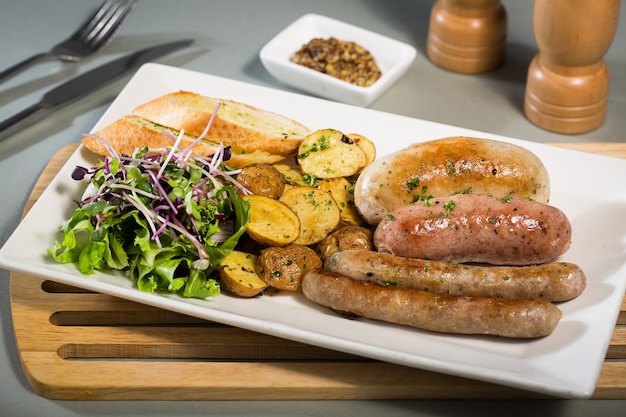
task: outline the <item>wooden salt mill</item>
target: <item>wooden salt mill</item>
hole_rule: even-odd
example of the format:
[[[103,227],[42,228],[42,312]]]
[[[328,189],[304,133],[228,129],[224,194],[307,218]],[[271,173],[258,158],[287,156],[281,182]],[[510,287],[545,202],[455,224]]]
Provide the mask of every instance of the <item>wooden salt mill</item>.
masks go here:
[[[539,52],[529,66],[524,103],[525,114],[533,123],[547,130],[560,133],[573,134],[590,131],[602,124],[605,118],[608,97],[609,73],[603,58],[611,44],[616,31],[619,17],[619,0],[535,0],[534,11],[534,30]]]
[[[438,0],[434,5],[431,11],[427,44],[427,54],[431,61],[442,68],[459,73],[482,73],[498,67],[504,59],[507,27],[507,17],[506,12],[499,0]]]

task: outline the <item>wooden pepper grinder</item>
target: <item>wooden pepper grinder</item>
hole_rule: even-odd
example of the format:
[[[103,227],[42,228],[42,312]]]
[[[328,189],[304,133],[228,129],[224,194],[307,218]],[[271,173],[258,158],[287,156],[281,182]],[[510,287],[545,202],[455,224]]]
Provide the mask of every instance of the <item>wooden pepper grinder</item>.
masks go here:
[[[434,5],[431,11],[427,44],[427,56],[437,65],[448,70],[461,73],[482,73],[493,69],[500,65],[504,59],[507,27],[507,17],[506,12],[499,0],[438,0]]]
[[[609,73],[603,58],[611,44],[617,28],[619,13],[619,0],[535,0],[534,9],[534,30],[539,52],[529,66],[524,103],[525,114],[533,123],[547,130],[560,133],[575,134],[590,131],[602,124],[605,118],[607,103],[609,80]]]

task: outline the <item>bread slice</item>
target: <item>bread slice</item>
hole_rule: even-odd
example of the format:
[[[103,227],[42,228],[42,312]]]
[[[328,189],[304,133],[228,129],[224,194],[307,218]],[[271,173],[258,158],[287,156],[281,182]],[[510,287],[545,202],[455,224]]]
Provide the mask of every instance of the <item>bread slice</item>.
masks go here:
[[[157,124],[181,131],[193,136],[200,136],[204,131],[218,103],[222,104],[205,138],[210,141],[231,146],[246,153],[259,152],[285,156],[296,152],[301,141],[310,133],[309,129],[298,122],[278,114],[230,100],[213,98],[190,92],[180,91],[161,96],[134,109],[134,114]]]
[[[127,116],[117,120],[111,124],[89,136],[85,136],[82,141],[83,145],[92,152],[101,155],[109,155],[106,144],[94,136],[100,137],[106,140],[118,154],[124,154],[131,155],[136,149],[146,146],[150,148],[161,148],[170,147],[175,143],[172,138],[177,138],[180,132],[174,129],[164,127],[145,119],[135,116]],[[284,156],[261,151],[255,151],[248,153],[231,146],[231,158],[224,163],[232,168],[239,168],[256,163],[274,163],[284,159]],[[206,156],[215,154],[221,143],[203,139],[193,147],[193,154]],[[184,149],[192,144],[198,138],[185,134],[179,146]]]

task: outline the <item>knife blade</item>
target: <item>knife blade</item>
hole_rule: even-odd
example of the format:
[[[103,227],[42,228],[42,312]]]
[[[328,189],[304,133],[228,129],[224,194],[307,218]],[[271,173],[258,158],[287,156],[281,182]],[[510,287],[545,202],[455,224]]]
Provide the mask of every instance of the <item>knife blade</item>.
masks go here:
[[[127,55],[77,76],[46,92],[40,101],[28,107],[5,120],[0,123],[0,142],[26,126],[44,117],[53,111],[81,97],[102,87],[128,71],[161,56],[190,45],[194,40],[189,39],[150,47]]]

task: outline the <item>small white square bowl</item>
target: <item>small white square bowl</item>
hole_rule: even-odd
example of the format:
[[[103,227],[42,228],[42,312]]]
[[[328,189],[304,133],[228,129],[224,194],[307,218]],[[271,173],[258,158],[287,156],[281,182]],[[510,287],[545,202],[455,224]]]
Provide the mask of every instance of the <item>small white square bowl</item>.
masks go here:
[[[415,58],[416,54],[415,48],[409,45],[356,26],[317,14],[306,14],[288,26],[265,45],[260,52],[260,60],[269,73],[285,84],[324,98],[364,107],[368,106],[404,74]],[[325,38],[334,37],[340,40],[355,42],[369,51],[375,59],[382,73],[380,78],[370,86],[363,87],[352,84],[295,63],[291,61],[292,55],[313,38]]]

